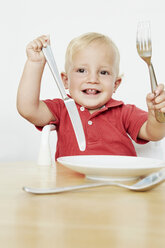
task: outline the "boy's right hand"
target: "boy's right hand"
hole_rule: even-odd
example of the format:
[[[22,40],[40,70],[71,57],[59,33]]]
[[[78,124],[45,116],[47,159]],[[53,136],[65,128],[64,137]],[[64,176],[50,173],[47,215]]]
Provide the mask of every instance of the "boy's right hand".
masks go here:
[[[45,63],[46,61],[45,57],[42,51],[42,48],[47,46],[47,44],[50,44],[50,40],[49,36],[44,35],[42,36],[41,36],[37,38],[28,44],[26,48],[27,57],[29,61],[34,62],[41,63]]]

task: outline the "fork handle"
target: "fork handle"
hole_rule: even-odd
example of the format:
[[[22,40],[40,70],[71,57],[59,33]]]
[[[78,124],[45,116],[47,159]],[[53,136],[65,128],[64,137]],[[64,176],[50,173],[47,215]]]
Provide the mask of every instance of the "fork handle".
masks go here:
[[[155,74],[154,69],[152,63],[149,65],[148,64],[149,69],[150,79],[152,92],[154,92],[157,86],[158,86]]]
[[[151,87],[153,94],[155,90],[158,85],[157,82],[154,70],[152,63],[149,65],[148,65],[150,77]],[[159,110],[155,110],[155,114],[157,121],[162,122],[160,123],[164,123],[165,121],[165,113],[160,112]]]

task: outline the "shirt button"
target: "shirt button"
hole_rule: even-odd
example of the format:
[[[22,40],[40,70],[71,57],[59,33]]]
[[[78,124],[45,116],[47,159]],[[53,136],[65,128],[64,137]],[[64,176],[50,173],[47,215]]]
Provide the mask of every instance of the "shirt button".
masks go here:
[[[83,111],[86,109],[84,107],[80,107],[80,110]]]
[[[92,121],[88,121],[88,125],[92,125],[94,123]]]

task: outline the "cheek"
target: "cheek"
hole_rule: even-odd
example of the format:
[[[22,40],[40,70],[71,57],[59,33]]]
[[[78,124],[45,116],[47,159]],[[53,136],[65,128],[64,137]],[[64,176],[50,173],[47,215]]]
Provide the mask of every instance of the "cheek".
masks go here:
[[[69,88],[68,86],[70,92],[73,92],[77,90],[78,86],[76,82],[74,81],[72,81],[68,83]]]
[[[105,88],[108,92],[112,92],[114,89],[114,83],[112,82],[108,82],[107,84],[106,82]]]
[[[68,82],[69,88],[76,89],[78,89],[80,86],[82,81],[79,77],[73,76],[69,78]]]

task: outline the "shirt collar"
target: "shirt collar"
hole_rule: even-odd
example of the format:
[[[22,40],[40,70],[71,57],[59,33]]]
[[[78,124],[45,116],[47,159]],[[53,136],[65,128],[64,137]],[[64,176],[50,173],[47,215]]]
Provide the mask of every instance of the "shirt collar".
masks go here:
[[[105,105],[106,108],[110,108],[119,106],[124,104],[123,101],[119,101],[112,98],[105,104]]]

